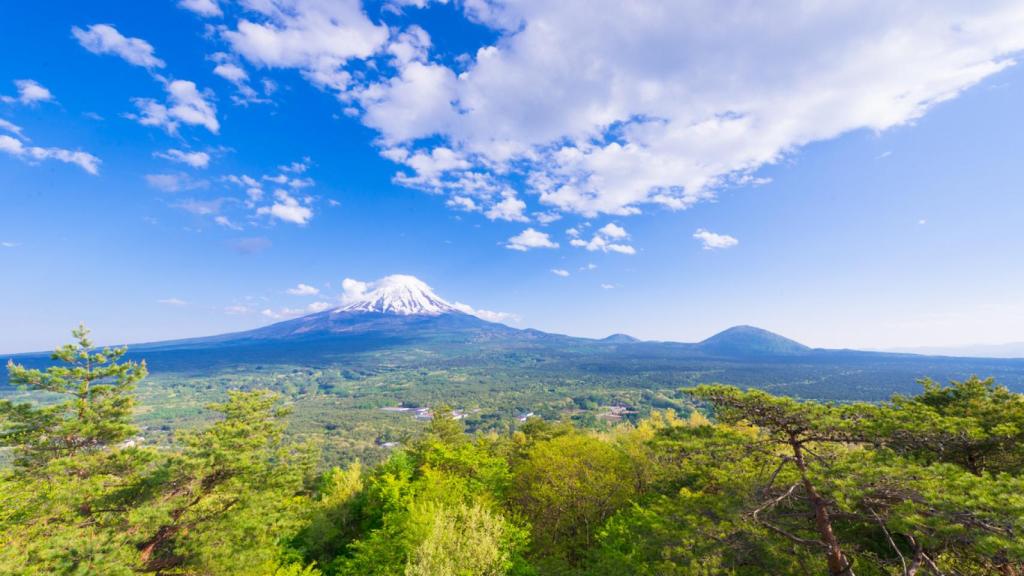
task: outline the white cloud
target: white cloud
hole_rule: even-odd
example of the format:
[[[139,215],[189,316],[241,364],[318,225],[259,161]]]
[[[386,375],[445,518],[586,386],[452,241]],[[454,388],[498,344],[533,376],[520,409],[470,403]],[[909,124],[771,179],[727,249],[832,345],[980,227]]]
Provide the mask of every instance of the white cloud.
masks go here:
[[[248,0],[242,4],[250,10],[255,19],[241,19],[234,30],[223,30],[222,35],[235,51],[257,66],[276,68],[298,68],[307,79],[318,86],[343,91],[349,86],[351,74],[343,68],[349,60],[355,58],[367,58],[382,48],[389,36],[387,26],[372,23],[363,11],[360,0]]]
[[[14,83],[18,93],[17,97],[5,96],[0,97],[0,100],[6,103],[13,103],[18,102],[25,105],[33,105],[39,102],[45,102],[54,100],[52,93],[46,88],[34,80],[28,79],[14,80]]]
[[[261,315],[270,319],[277,320],[297,317],[307,313],[307,309],[297,308],[291,308],[286,307],[275,310],[268,308],[261,310]]]
[[[349,303],[360,300],[364,297],[369,289],[369,283],[349,278],[345,278],[342,282],[342,292],[341,299],[343,303]]]
[[[526,203],[516,197],[514,192],[508,191],[503,195],[501,200],[490,207],[484,214],[490,220],[501,220],[523,222],[528,222],[529,218],[525,216],[523,212],[526,208]]]
[[[693,238],[701,241],[703,249],[708,250],[723,249],[735,246],[740,242],[732,236],[714,233],[702,228],[693,233]]]
[[[319,294],[319,289],[309,285],[303,283],[299,283],[296,287],[290,288],[287,291],[288,294],[302,296],[310,296]]]
[[[310,160],[307,156],[302,162],[294,161],[287,165],[279,166],[279,170],[283,172],[297,174],[305,173],[308,169]]]
[[[217,0],[181,0],[178,5],[183,8],[193,12],[203,17],[215,17],[223,15]]]
[[[562,215],[557,212],[551,211],[545,212],[538,212],[533,214],[537,221],[542,225],[546,225],[562,219]]]
[[[317,301],[310,304],[306,307],[307,312],[311,313],[315,313],[324,311],[332,307],[329,303],[321,301]]]
[[[493,29],[500,37],[457,70],[423,57],[399,63],[355,91],[364,123],[379,132],[382,146],[410,149],[427,142],[446,147],[470,164],[433,174],[434,181],[456,181],[462,173],[475,172],[509,185],[526,177],[526,190],[554,209],[586,215],[636,213],[648,204],[682,209],[709,198],[723,185],[760,183],[752,173],[809,143],[859,129],[882,130],[912,122],[934,106],[1012,64],[1012,56],[1024,48],[1024,5],[1014,0],[993,0],[982,5],[949,0],[892,2],[764,3],[737,9],[733,3],[705,0],[679,3],[522,0],[515,2],[494,1],[463,3],[469,18]],[[422,174],[395,180],[419,187]]]
[[[568,270],[562,269],[551,269],[551,272],[556,275],[562,277],[566,277],[570,276],[570,272]]]
[[[609,223],[596,231],[589,241],[579,238],[579,230],[571,229],[566,232],[573,238],[569,241],[572,246],[585,248],[589,251],[614,252],[633,256],[636,252],[635,247],[620,242],[630,236],[625,229],[613,223]]]
[[[232,305],[225,307],[224,311],[228,314],[237,315],[246,314],[250,312],[250,308],[244,305]]]
[[[174,205],[176,207],[196,215],[204,216],[215,215],[219,213],[223,203],[230,201],[225,198],[216,198],[209,200],[186,199]]]
[[[20,246],[20,243],[15,242],[11,241],[2,241],[0,244],[3,248],[14,248]]]
[[[580,267],[580,271],[590,271],[594,270],[598,268],[598,266],[592,263],[589,263],[584,266]]]
[[[480,208],[472,198],[461,196],[452,196],[446,201],[446,205],[453,208],[465,211],[478,211]]]
[[[313,212],[311,208],[302,204],[284,190],[277,190],[274,195],[275,201],[270,207],[261,207],[257,209],[257,214],[262,215],[269,215],[275,218],[300,225],[305,225],[313,216]]]
[[[520,319],[518,315],[512,313],[486,310],[482,309],[476,309],[469,305],[460,302],[456,302],[451,305],[463,313],[475,316],[488,321],[497,323],[518,322]]]
[[[241,186],[252,187],[259,187],[260,185],[259,181],[252,177],[243,174],[242,176],[232,175],[225,176],[224,179],[230,182]]]
[[[918,220],[918,222],[919,225],[923,225],[927,224],[927,220],[925,219],[922,219]]]
[[[221,226],[234,230],[242,230],[242,227],[238,225],[233,222],[227,217],[223,215],[219,215],[214,218],[214,222]]]
[[[177,307],[183,307],[187,305],[187,302],[178,298],[172,297],[171,298],[161,299],[157,301],[158,303]]]
[[[216,66],[212,72],[217,75],[237,85],[244,84],[248,79],[248,75],[246,71],[235,63],[229,62],[224,62]]]
[[[163,127],[168,133],[175,134],[180,124],[203,126],[212,133],[217,134],[220,126],[216,114],[216,107],[210,99],[213,94],[200,92],[194,82],[183,80],[173,80],[166,85],[168,96],[167,104],[163,104],[147,98],[137,98],[133,100],[139,111],[139,115],[130,115],[142,125]]]
[[[231,97],[236,104],[245,106],[251,103],[268,103],[272,100],[260,96],[258,92],[249,85],[249,73],[240,65],[235,56],[224,52],[216,52],[208,58],[216,63],[213,73],[223,78],[235,86],[237,93]]]
[[[40,162],[44,160],[55,160],[76,165],[92,175],[98,175],[101,160],[95,156],[86,152],[50,147],[25,146],[20,140],[6,135],[0,135],[0,151],[12,155],[30,163]]]
[[[614,289],[615,285],[607,283],[603,283],[599,286],[603,289],[607,290]]]
[[[149,69],[165,67],[164,61],[154,56],[154,47],[144,40],[139,38],[129,38],[124,36],[113,26],[105,24],[96,24],[83,29],[76,26],[72,28],[72,34],[84,48],[95,54],[115,54],[131,64]]]
[[[8,132],[17,136],[22,139],[25,139],[22,128],[19,126],[11,122],[4,119],[0,118],[0,130]]]
[[[549,235],[546,233],[538,231],[532,228],[528,228],[516,236],[509,238],[505,246],[510,249],[520,251],[525,251],[535,248],[558,248],[559,244],[551,241]]]
[[[175,162],[184,163],[194,168],[205,168],[209,165],[210,155],[205,152],[188,152],[175,149],[170,149],[165,152],[155,152],[154,156],[170,160]]]
[[[457,114],[451,103],[456,99],[457,78],[454,72],[444,66],[414,61],[403,66],[398,75],[368,87],[359,93],[358,98],[365,111],[363,123],[380,131],[385,142],[394,143],[414,141],[442,131],[448,125],[457,122]]]
[[[626,238],[629,236],[625,229],[613,223],[609,223],[598,230],[599,233],[613,239],[621,239]]]
[[[177,192],[185,190],[191,190],[208,187],[208,182],[204,180],[196,180],[184,172],[173,173],[148,174],[144,177],[148,185],[159,190],[166,192]]]

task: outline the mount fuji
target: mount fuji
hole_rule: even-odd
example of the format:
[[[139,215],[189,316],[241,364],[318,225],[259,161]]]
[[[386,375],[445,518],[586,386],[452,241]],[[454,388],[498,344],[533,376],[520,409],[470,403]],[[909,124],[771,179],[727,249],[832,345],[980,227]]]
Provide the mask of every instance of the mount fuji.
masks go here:
[[[304,341],[310,351],[330,351],[332,342],[338,350],[382,348],[416,344],[423,349],[431,344],[468,345],[491,343],[511,344],[533,342],[539,339],[568,341],[577,339],[530,330],[522,330],[478,317],[470,306],[449,302],[435,293],[429,285],[414,276],[395,274],[361,285],[346,295],[342,303],[336,307],[246,331],[213,336],[135,345],[131,348],[136,351],[158,352],[162,350],[200,349],[210,347],[246,348],[259,345],[264,355],[277,356],[270,347],[276,343],[290,354],[295,352],[295,346]]]

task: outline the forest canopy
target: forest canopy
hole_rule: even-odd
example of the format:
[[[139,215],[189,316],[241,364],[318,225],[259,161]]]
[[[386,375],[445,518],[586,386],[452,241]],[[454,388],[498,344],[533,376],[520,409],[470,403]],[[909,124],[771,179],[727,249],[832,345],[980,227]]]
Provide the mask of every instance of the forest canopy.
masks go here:
[[[388,575],[718,575],[805,574],[855,575],[1024,574],[1024,398],[991,381],[973,377],[945,384],[922,380],[920,393],[880,403],[828,404],[774,396],[759,390],[708,384],[684,390],[695,408],[685,415],[667,409],[602,432],[533,417],[507,433],[467,433],[449,409],[438,408],[424,433],[407,441],[379,465],[318,468],[317,446],[286,434],[283,399],[270,391],[230,391],[226,400],[207,407],[217,416],[204,428],[178,431],[173,448],[159,448],[135,441],[135,386],[148,374],[145,363],[125,360],[125,348],[96,350],[83,327],[74,332],[76,342],[58,349],[46,371],[8,363],[10,382],[56,399],[45,403],[0,401],[0,442],[10,457],[0,473],[0,574]]]

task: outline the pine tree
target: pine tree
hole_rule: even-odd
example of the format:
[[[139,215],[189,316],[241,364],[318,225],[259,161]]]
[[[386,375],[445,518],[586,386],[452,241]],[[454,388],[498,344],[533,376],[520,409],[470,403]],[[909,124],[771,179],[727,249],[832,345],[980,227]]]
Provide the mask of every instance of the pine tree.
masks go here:
[[[135,385],[147,375],[146,362],[121,361],[127,352],[127,347],[95,349],[84,324],[71,332],[77,342],[62,346],[51,355],[51,359],[61,363],[42,370],[29,369],[10,360],[7,365],[10,382],[25,389],[58,395],[56,404],[37,407],[27,403],[15,404],[9,401],[0,401],[0,442],[15,449],[17,465],[25,469],[36,468],[54,459],[102,449],[122,441],[137,433],[132,421]]]

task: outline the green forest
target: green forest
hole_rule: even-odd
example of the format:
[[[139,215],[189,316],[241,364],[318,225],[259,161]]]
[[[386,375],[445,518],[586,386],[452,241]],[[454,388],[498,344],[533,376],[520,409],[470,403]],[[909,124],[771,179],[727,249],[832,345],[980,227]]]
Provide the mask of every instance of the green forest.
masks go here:
[[[286,433],[287,399],[267,390],[230,391],[224,401],[210,404],[205,425],[176,430],[173,442],[159,447],[138,443],[136,386],[147,376],[146,363],[127,359],[125,348],[95,349],[84,327],[74,331],[76,342],[55,350],[53,367],[32,370],[11,361],[7,367],[10,383],[41,394],[42,401],[0,400],[0,441],[6,456],[0,475],[0,574],[153,574],[302,576],[327,575],[807,575],[1024,575],[1024,398],[989,380],[972,377],[946,384],[923,380],[917,395],[897,395],[881,403],[801,401],[756,390],[709,384],[682,389],[692,409],[653,411],[643,419],[595,429],[565,421],[532,418],[506,430],[471,433],[444,407],[435,408],[429,425],[379,463],[324,467],[317,442]]]

